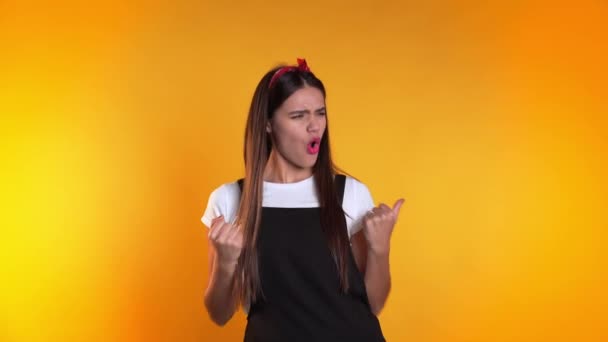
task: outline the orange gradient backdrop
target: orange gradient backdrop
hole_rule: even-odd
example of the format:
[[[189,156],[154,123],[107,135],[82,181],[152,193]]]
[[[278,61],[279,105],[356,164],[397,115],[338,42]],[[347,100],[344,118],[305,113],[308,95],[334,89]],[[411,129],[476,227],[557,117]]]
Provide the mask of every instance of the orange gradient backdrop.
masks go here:
[[[255,1],[222,4],[218,1],[133,2],[38,2],[5,0],[0,3],[0,171],[2,186],[0,256],[0,341],[239,341],[247,321],[241,311],[223,329],[213,325],[204,310],[203,295],[208,277],[206,230],[199,220],[212,189],[242,176],[242,145],[246,112],[256,83],[268,68],[303,57],[326,84],[333,146],[338,164],[368,185],[377,203],[407,198],[393,237],[391,261],[393,288],[380,320],[388,341],[608,341],[607,254],[608,203],[607,8],[606,1],[311,1],[301,2]]]

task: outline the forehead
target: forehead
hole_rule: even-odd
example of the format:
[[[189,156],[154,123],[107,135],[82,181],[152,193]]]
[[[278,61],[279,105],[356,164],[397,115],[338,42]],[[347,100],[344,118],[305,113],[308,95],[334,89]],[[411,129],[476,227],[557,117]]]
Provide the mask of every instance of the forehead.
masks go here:
[[[304,87],[294,92],[291,96],[287,98],[281,106],[282,109],[290,110],[293,109],[304,109],[315,110],[321,108],[325,106],[325,100],[321,91],[314,87]]]

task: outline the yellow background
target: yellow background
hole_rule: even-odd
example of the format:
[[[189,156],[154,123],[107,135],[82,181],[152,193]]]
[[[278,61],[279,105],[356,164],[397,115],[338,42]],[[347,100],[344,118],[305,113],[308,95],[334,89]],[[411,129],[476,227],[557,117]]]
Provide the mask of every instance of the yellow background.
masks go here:
[[[251,1],[240,3],[214,1],[120,2],[40,2],[5,0],[0,3],[0,194],[0,341],[236,341],[242,339],[246,319],[241,311],[224,329],[213,326],[203,307],[203,295],[208,276],[206,232],[199,220],[211,190],[242,175],[242,145],[246,112],[256,83],[268,68],[303,56],[326,85],[333,147],[338,164],[367,184],[377,202],[392,202],[402,196],[407,200],[393,236],[391,262],[393,289],[380,319],[387,341],[608,341],[607,254],[608,202],[607,1],[301,1],[297,2]]]

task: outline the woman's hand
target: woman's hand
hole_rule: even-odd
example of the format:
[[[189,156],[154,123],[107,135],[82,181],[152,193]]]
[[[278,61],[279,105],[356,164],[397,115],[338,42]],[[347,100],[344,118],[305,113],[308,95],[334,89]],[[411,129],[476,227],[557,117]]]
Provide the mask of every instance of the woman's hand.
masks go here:
[[[243,234],[240,225],[236,225],[231,223],[225,222],[223,216],[213,219],[209,232],[209,239],[216,251],[217,262],[224,265],[236,264],[243,247]]]
[[[390,247],[390,239],[394,226],[397,221],[401,206],[404,202],[404,199],[399,199],[392,208],[382,203],[378,206],[368,211],[368,212],[363,218],[363,230],[370,252],[381,255],[388,254]]]

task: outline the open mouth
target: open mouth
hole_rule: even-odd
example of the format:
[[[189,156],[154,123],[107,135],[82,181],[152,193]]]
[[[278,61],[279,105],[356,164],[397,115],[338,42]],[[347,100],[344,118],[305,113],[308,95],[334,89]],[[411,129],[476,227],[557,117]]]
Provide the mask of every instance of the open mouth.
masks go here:
[[[315,154],[319,152],[320,142],[320,138],[313,138],[307,145],[307,150],[309,154]]]

